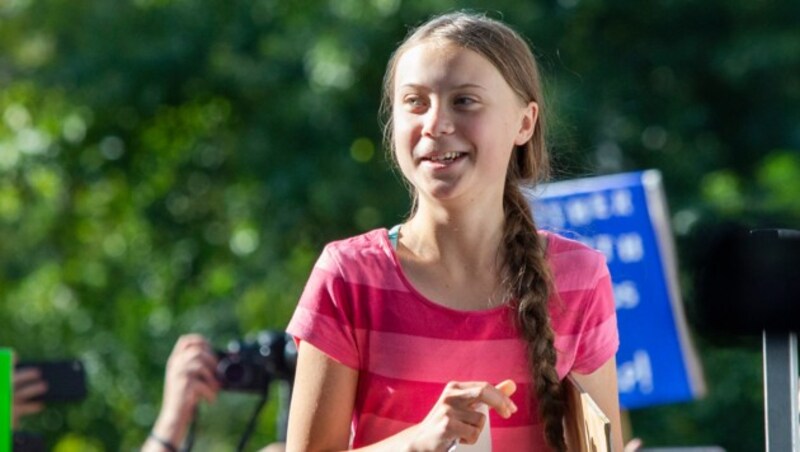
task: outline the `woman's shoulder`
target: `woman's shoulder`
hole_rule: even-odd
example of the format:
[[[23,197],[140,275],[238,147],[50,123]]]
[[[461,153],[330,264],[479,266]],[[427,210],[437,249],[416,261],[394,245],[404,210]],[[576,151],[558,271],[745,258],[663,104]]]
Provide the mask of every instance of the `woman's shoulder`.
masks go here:
[[[539,231],[547,240],[548,253],[557,255],[562,254],[570,254],[587,259],[591,259],[595,260],[604,258],[602,253],[590,247],[584,243],[576,239],[570,238],[555,232],[549,231]]]
[[[540,232],[547,240],[547,258],[556,277],[562,276],[571,279],[578,277],[591,286],[595,284],[598,279],[608,274],[605,256],[600,252],[577,240],[552,232]]]
[[[384,228],[378,228],[361,234],[329,242],[325,247],[323,254],[348,267],[352,265],[362,266],[369,263],[374,264],[376,260],[384,261],[392,259],[391,245],[389,243],[387,230]]]
[[[333,241],[327,244],[322,254],[317,262],[316,267],[331,276],[339,278],[347,283],[394,290],[405,290],[403,282],[399,272],[399,265],[388,237],[388,231],[384,228],[379,228],[355,236]]]
[[[326,249],[341,252],[380,250],[384,248],[388,235],[387,229],[383,228],[378,228],[360,234],[331,241],[326,245]]]

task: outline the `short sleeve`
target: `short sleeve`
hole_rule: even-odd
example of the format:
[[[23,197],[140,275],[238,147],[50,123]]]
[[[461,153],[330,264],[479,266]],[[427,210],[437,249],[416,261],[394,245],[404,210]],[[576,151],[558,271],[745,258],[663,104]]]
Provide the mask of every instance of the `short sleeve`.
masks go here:
[[[326,247],[314,267],[286,331],[299,341],[307,341],[338,362],[355,369],[359,368],[359,355],[355,341],[352,305],[352,300],[338,263],[330,247]]]
[[[616,314],[611,279],[605,260],[601,259],[595,273],[595,281],[590,290],[586,291],[582,305],[585,310],[580,337],[580,341],[577,348],[572,370],[582,374],[589,374],[594,372],[615,355],[619,345],[619,339]]]

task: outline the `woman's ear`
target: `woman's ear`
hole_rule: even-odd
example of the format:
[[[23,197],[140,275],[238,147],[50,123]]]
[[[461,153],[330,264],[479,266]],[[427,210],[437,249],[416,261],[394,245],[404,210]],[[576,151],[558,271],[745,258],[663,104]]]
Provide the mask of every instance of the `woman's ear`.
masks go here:
[[[538,103],[532,101],[524,107],[522,119],[518,133],[514,143],[517,147],[523,145],[530,140],[535,130],[538,118]]]

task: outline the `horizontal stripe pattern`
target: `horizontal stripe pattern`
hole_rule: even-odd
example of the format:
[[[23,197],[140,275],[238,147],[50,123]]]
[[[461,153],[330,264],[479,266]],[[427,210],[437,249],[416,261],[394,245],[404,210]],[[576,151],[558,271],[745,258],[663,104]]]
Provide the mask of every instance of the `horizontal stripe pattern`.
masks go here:
[[[515,326],[513,307],[505,306],[479,311],[459,311],[437,304],[418,293],[404,275],[384,228],[349,239],[329,244],[318,260],[287,330],[299,340],[306,340],[336,360],[359,371],[359,383],[354,412],[354,446],[371,444],[421,421],[436,401],[447,381],[484,381],[495,383],[510,378],[517,382],[518,391],[513,397],[520,409],[509,421],[492,414],[493,443],[496,450],[519,450],[520,444],[525,444],[524,450],[534,450],[544,442],[529,377],[526,348]],[[557,372],[561,378],[571,371],[591,373],[613,356],[618,345],[615,313],[610,280],[603,256],[579,243],[549,233],[547,254],[557,289],[549,305],[557,352]]]
[[[517,337],[513,308],[506,305],[482,311],[458,311],[434,303],[408,291],[385,290],[358,284],[348,284],[326,270],[315,269],[315,275],[308,283],[300,302],[300,306],[324,316],[345,319],[352,328],[371,329],[382,331],[461,340],[484,339],[504,339]],[[601,323],[615,312],[610,290],[610,278],[603,278],[604,291],[580,291],[560,292],[551,299],[549,308],[554,331],[560,335],[576,334]]]
[[[395,378],[407,378],[422,382],[473,381],[489,381],[498,383],[509,378],[519,382],[527,379],[528,372],[525,362],[525,343],[518,338],[498,340],[473,340],[467,344],[463,341],[365,330],[357,330],[358,343],[365,344],[364,357],[366,361],[363,367],[374,373]],[[481,366],[472,365],[476,361],[481,361]]]
[[[383,417],[388,417],[405,423],[414,424],[421,422],[438,399],[447,382],[424,382],[387,377],[369,372],[362,372],[359,377],[360,381],[357,397],[357,405],[361,408],[361,412]],[[517,382],[517,390],[511,398],[520,410],[508,419],[504,419],[490,411],[491,418],[493,425],[501,427],[517,427],[539,422],[536,400],[533,396],[534,387],[526,380]],[[484,378],[476,381],[486,381]]]
[[[542,432],[542,426],[537,424],[515,427],[500,427],[494,424],[494,418],[490,418],[489,425],[492,442],[492,449],[498,451],[543,451],[548,450]],[[375,443],[385,438],[380,432],[391,432],[388,436],[395,434],[416,424],[402,422],[388,418],[368,414],[362,416],[359,420],[360,427],[353,439],[352,447],[361,447]]]

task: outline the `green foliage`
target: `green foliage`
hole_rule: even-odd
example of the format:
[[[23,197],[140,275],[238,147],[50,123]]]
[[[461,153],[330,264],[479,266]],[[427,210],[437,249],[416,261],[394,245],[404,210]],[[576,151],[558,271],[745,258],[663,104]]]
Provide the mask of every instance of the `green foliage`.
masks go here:
[[[530,38],[543,65],[550,102],[551,145],[562,177],[657,167],[664,173],[680,247],[685,248],[694,223],[706,217],[772,214],[795,223],[800,217],[800,138],[796,126],[800,119],[800,38],[794,18],[799,14],[797,2],[577,0],[527,2],[426,0],[234,1],[160,0],[100,1],[11,0],[0,3],[0,306],[0,344],[11,345],[24,358],[80,357],[87,365],[92,396],[81,405],[52,408],[30,420],[26,427],[45,432],[54,450],[130,450],[140,445],[158,410],[164,362],[178,334],[194,331],[205,334],[218,346],[254,331],[285,326],[320,247],[331,239],[398,222],[407,211],[407,195],[380,147],[381,134],[376,121],[383,69],[390,53],[409,26],[454,7],[471,7],[504,19]],[[650,445],[716,443],[732,451],[756,449],[761,434],[759,364],[751,349],[702,344],[710,391],[704,402],[632,412],[634,431]],[[201,409],[197,449],[217,451],[235,442],[255,400],[225,393],[217,405]],[[275,439],[273,396],[252,442],[253,446]]]
[[[636,433],[643,435],[645,445],[672,446],[702,446],[717,445],[728,451],[749,451],[760,450],[764,448],[763,417],[763,398],[760,392],[762,365],[758,338],[738,343],[739,348],[721,348],[713,350],[701,341],[700,348],[703,353],[703,364],[709,395],[703,399],[695,402],[650,408],[631,413],[633,427]]]

